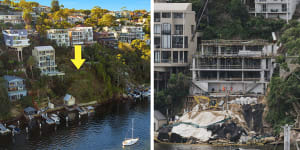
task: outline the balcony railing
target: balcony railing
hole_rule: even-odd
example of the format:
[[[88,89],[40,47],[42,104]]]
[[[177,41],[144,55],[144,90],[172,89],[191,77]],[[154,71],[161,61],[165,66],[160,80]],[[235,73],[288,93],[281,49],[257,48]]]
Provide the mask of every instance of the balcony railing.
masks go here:
[[[259,65],[243,65],[245,66],[239,65],[196,65],[195,68],[198,69],[261,69],[261,66]]]

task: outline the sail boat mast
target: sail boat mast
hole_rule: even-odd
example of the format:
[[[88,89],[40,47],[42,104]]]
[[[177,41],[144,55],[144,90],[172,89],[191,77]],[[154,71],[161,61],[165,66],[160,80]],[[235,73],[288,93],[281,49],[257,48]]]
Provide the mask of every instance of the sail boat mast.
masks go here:
[[[134,119],[132,119],[132,140],[133,138],[133,134],[134,126],[133,122],[134,124]]]

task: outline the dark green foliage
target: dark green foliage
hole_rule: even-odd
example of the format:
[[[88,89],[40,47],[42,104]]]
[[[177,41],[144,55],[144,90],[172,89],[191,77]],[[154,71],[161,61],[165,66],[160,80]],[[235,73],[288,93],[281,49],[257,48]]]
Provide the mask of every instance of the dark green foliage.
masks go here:
[[[164,91],[155,92],[155,109],[157,109],[161,111],[162,113],[166,113],[167,108],[169,110],[169,114],[172,116],[181,112],[185,98],[189,93],[190,82],[188,78],[184,74],[180,73],[178,74],[172,74],[168,82],[167,89],[163,90]]]
[[[0,114],[0,120],[9,117],[11,105],[11,103],[8,97],[7,90],[5,86],[5,80],[2,78],[0,78],[0,111],[1,109]]]
[[[24,96],[26,97],[22,97],[22,99],[20,99],[21,106],[24,108],[29,107],[33,107],[32,101],[32,97],[30,96]]]
[[[52,0],[51,5],[51,11],[54,12],[58,11],[60,8],[59,1],[57,0]]]

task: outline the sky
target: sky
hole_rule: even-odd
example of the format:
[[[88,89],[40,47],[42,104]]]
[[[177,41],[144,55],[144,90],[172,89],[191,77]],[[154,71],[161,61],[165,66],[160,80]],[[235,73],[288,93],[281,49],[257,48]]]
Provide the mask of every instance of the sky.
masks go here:
[[[59,0],[60,5],[63,4],[65,8],[85,9],[90,9],[94,7],[95,6],[99,6],[104,9],[113,10],[119,10],[123,7],[125,6],[127,10],[131,10],[144,9],[148,11],[150,10],[151,0]],[[34,1],[38,2],[42,5],[50,6],[51,4],[51,0],[26,0],[29,1]]]

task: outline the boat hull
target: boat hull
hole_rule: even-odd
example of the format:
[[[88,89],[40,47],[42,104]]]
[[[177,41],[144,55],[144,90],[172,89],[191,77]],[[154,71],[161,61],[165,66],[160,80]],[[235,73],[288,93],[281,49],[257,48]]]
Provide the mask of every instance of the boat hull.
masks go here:
[[[122,146],[128,146],[136,144],[138,142],[139,138],[134,138],[136,139],[130,139],[124,140],[122,144],[124,145]]]

